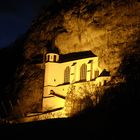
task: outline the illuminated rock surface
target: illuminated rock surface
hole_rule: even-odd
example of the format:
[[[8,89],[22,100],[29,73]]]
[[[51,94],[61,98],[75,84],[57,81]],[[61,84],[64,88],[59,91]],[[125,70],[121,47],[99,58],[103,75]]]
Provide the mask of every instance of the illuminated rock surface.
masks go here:
[[[129,82],[131,81],[136,86],[139,80],[139,76],[140,49],[139,45],[140,33],[140,3],[137,1],[125,0],[127,1],[114,1],[116,0],[106,1],[102,0],[98,1],[84,0],[78,0],[74,3],[69,0],[65,2],[61,1],[54,6],[41,11],[42,12],[34,21],[31,27],[25,35],[20,39],[16,41],[12,48],[8,48],[1,50],[1,62],[2,66],[1,70],[0,91],[3,102],[8,106],[10,104],[4,102],[12,101],[13,108],[8,110],[4,114],[10,115],[9,114],[16,117],[21,116],[29,112],[39,112],[41,109],[41,102],[43,90],[44,67],[40,64],[43,62],[43,55],[50,49],[56,50],[58,49],[60,53],[64,54],[72,52],[76,52],[90,50],[99,57],[99,65],[111,72],[111,76],[115,77],[112,82],[117,83],[121,83],[124,79]],[[12,63],[12,67],[8,65]]]

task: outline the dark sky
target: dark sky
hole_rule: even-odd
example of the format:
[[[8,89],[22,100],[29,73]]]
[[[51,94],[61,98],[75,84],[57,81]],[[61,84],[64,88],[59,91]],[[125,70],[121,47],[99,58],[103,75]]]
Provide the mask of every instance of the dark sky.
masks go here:
[[[30,26],[32,21],[38,14],[42,6],[51,4],[53,0],[0,0],[0,48],[5,47],[15,40],[18,36],[22,35],[23,33],[27,31],[27,30]]]

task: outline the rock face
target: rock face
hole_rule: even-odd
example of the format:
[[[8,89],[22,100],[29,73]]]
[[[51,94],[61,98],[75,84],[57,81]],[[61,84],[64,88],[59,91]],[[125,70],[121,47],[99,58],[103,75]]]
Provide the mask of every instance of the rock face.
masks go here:
[[[32,31],[31,38],[39,38],[39,42],[53,40],[54,45],[58,47],[61,53],[65,53],[78,51],[83,50],[92,50],[100,59],[100,65],[111,71],[113,74],[117,72],[117,69],[121,63],[122,58],[123,56],[122,52],[127,51],[130,46],[134,45],[137,40],[139,35],[140,17],[139,18],[140,12],[139,8],[140,6],[139,2],[123,1],[124,2],[118,1],[105,1],[107,2],[101,1],[95,1],[83,0],[85,1],[80,1],[74,4],[68,9],[58,8],[58,14],[51,17],[49,13],[45,12],[46,16],[40,16],[40,20],[34,23],[33,27],[37,29]]]
[[[76,52],[83,50],[92,50],[99,58],[99,66],[105,68],[111,72],[111,76],[126,76],[121,71],[124,65],[125,60],[129,60],[129,55],[134,56],[134,59],[131,61],[135,61],[136,66],[139,61],[138,57],[140,52],[139,44],[140,34],[140,3],[136,0],[123,0],[125,1],[117,0],[94,0],[96,1],[88,0],[78,0],[75,2],[68,0],[61,0],[56,3],[52,6],[43,10],[38,17],[34,20],[32,25],[26,34],[26,37],[22,43],[18,47],[22,48],[21,55],[17,59],[22,56],[22,59],[17,63],[13,72],[11,75],[14,77],[9,83],[4,85],[5,89],[9,84],[9,89],[7,89],[8,95],[12,94],[15,95],[18,100],[15,104],[11,114],[24,114],[28,112],[40,111],[41,105],[41,99],[43,91],[43,78],[44,72],[43,68],[38,67],[35,63],[43,62],[43,56],[48,50],[53,49],[58,49],[60,53],[65,54],[65,53]],[[6,92],[3,87],[2,93]],[[10,85],[10,82],[12,82],[13,86]],[[135,73],[135,67],[133,72]],[[6,99],[5,95],[3,99]]]

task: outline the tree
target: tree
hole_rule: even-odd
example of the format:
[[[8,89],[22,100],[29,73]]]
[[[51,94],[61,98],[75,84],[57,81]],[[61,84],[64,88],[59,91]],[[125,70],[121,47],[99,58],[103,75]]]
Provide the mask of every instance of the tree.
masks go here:
[[[72,84],[68,92],[66,97],[65,108],[66,115],[69,117],[76,115],[86,110],[94,107],[94,103],[93,96],[95,96],[93,90],[94,92],[95,86],[92,84],[86,84],[82,85],[79,89],[80,90],[75,90],[75,86],[73,85]]]

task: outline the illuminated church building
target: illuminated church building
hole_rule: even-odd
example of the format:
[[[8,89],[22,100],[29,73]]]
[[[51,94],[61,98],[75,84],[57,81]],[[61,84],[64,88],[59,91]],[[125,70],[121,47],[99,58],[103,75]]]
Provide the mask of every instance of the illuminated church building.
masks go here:
[[[63,108],[65,104],[65,98],[71,85],[74,85],[75,89],[78,91],[82,84],[90,82],[94,82],[97,86],[106,84],[110,79],[110,77],[109,73],[105,69],[101,69],[98,65],[98,57],[90,51],[83,51],[81,52],[77,52],[61,55],[60,53],[60,55],[56,53],[48,53],[46,54],[45,67],[44,86],[43,101],[42,105],[43,111],[51,110],[59,108]]]

